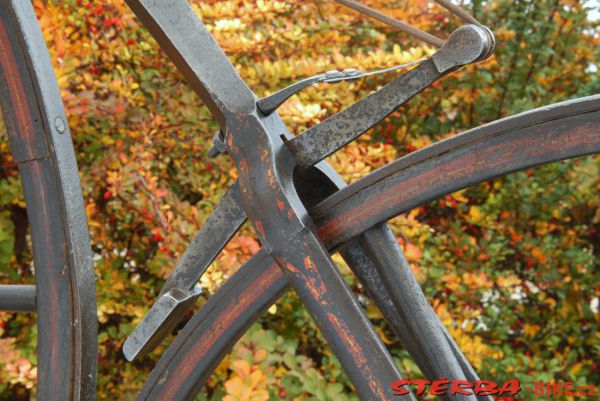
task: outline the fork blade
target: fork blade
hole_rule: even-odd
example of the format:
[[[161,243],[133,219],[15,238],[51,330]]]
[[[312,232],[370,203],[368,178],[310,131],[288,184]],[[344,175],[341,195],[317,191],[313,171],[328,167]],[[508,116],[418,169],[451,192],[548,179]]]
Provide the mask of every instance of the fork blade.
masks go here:
[[[458,348],[429,304],[414,276],[393,234],[387,225],[379,225],[364,233],[359,240],[360,246],[355,243],[352,248],[346,248],[341,254],[348,259],[348,263],[359,277],[402,342],[422,371],[431,381],[444,377],[450,380],[467,380],[473,382],[479,379],[466,358]],[[456,394],[452,395],[446,394],[445,400],[489,400],[486,398]]]

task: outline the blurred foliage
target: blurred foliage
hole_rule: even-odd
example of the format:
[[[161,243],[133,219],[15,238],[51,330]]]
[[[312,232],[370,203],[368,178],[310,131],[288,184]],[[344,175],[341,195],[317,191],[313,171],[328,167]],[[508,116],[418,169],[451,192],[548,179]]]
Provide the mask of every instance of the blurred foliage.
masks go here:
[[[76,147],[93,245],[97,282],[100,354],[98,396],[100,400],[131,400],[164,348],[133,364],[126,363],[120,350],[124,340],[145,313],[177,259],[236,174],[227,157],[210,160],[205,156],[217,124],[154,41],[121,1],[34,1],[52,57]],[[600,316],[598,312],[600,239],[599,158],[588,157],[522,172],[453,194],[394,219],[391,223],[417,277],[437,312],[482,377],[500,382],[515,377],[524,382],[560,380],[599,386]],[[442,79],[353,144],[331,157],[330,162],[350,182],[399,156],[479,124],[553,102],[599,92],[599,26],[587,18],[592,1],[560,0],[473,0],[469,3],[476,16],[495,31],[497,42],[495,57]],[[211,1],[193,1],[194,7],[241,74],[260,97],[303,77],[334,68],[379,69],[430,55],[433,49],[328,1]],[[298,299],[289,293],[245,335],[216,371],[199,400],[358,400],[342,370]],[[33,282],[24,209],[17,174],[4,134],[0,142],[0,279],[4,282]],[[35,327],[33,315],[0,314],[0,399],[27,399],[35,394]],[[334,86],[321,85],[310,88],[288,101],[279,112],[295,134],[345,107],[393,78],[387,75]],[[440,36],[446,36],[460,23],[427,1],[373,0],[364,2]],[[205,294],[199,305],[260,246],[249,228],[245,226],[202,279]],[[412,378],[422,375],[345,268],[349,280],[405,375]]]

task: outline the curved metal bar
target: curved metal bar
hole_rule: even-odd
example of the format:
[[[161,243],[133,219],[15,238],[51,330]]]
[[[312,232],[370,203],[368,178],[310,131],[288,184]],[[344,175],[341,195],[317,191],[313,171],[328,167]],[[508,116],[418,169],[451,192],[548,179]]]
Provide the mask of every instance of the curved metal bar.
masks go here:
[[[447,166],[437,183],[439,189],[436,193],[428,186],[417,186],[411,198],[421,200],[411,202],[412,208],[453,191],[491,179],[500,175],[525,169],[540,164],[600,152],[599,122],[600,96],[595,96],[539,109],[487,125],[438,143],[402,158],[390,166],[401,161],[403,167],[397,170],[407,170],[413,166],[420,167],[413,177],[421,175],[427,179],[431,177],[431,168],[444,165],[439,163],[441,157],[448,154],[458,159],[457,163]],[[192,318],[163,356],[149,377],[138,396],[137,400],[191,400],[202,387],[216,365],[261,313],[267,310],[289,286],[283,274],[261,251],[249,263],[252,267],[243,267],[209,300],[204,308]],[[473,156],[464,153],[463,147],[477,143],[482,147],[475,150],[487,150],[479,167],[486,167],[484,161],[488,160],[489,167],[483,173],[471,178],[461,187],[457,187],[455,176],[466,170],[472,170],[467,163]],[[505,150],[494,138],[499,137],[520,139],[526,127],[530,127],[530,142],[512,141],[513,146],[531,146],[531,149],[506,153],[500,164],[490,149],[500,152]],[[332,224],[325,242],[329,248],[341,243],[346,229],[360,233],[361,221],[353,220],[350,225]],[[373,185],[383,183],[388,175],[378,171],[376,176],[379,180],[358,182],[339,192],[348,194],[363,191]],[[349,210],[345,200],[352,197],[344,196],[331,206],[330,214],[322,216],[339,215],[338,211]],[[401,213],[409,209],[403,203],[391,204],[391,208]],[[330,200],[319,204],[314,210],[325,210]],[[519,156],[522,152],[536,157],[533,161]],[[551,129],[550,121],[559,126],[559,130]],[[241,294],[248,294],[242,303],[238,300]],[[355,207],[371,207],[367,202]],[[364,202],[373,200],[363,197]],[[397,201],[391,196],[390,201]]]
[[[376,225],[422,204],[452,192],[520,170],[551,162],[600,152],[600,95],[597,95],[538,109],[491,123],[452,137],[401,158],[336,193],[315,207],[311,212],[322,240],[332,246],[338,245]]]
[[[255,109],[256,97],[239,75],[223,51],[198,17],[187,0],[126,0],[128,5],[148,30],[184,76],[188,83],[198,94],[224,129],[225,125],[225,114],[249,112]]]
[[[97,327],[95,281],[89,237],[77,166],[66,117],[49,55],[33,9],[29,1],[7,0],[1,3],[0,24],[0,98],[14,158],[18,163],[26,201],[29,220],[32,224],[31,232],[35,267],[38,329],[38,368],[37,391],[38,400],[94,400],[96,395]]]

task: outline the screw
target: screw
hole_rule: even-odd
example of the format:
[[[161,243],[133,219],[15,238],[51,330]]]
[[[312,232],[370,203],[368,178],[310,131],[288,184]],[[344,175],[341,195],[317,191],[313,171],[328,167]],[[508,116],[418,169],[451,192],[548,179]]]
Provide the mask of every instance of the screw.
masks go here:
[[[56,117],[55,122],[54,120],[54,125],[56,129],[59,134],[64,134],[66,129],[66,126],[64,121],[60,117]]]
[[[221,154],[221,151],[215,146],[211,147],[211,148],[208,153],[208,157],[211,158],[211,159],[216,157]]]

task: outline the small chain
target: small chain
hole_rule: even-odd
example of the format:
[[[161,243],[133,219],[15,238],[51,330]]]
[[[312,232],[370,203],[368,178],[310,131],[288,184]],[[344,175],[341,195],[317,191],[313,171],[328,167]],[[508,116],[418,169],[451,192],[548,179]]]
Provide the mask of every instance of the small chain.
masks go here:
[[[402,32],[404,32],[438,48],[443,46],[446,41],[419,29],[411,25],[396,19],[390,16],[363,4],[355,0],[334,0],[337,2],[360,13],[373,18]],[[433,0],[466,23],[481,25],[473,16],[460,7],[447,0]]]

